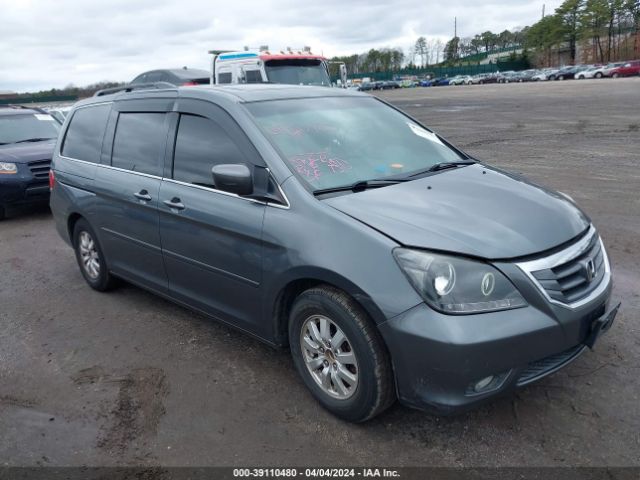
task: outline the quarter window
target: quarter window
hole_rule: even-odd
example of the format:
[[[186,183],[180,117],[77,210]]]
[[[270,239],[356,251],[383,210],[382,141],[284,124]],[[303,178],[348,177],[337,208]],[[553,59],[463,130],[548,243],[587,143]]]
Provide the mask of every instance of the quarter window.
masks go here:
[[[221,84],[228,84],[232,83],[232,73],[230,72],[226,72],[224,73],[219,73],[218,76],[218,83]]]
[[[262,83],[262,75],[260,70],[246,70],[245,73],[245,79],[246,83]]]
[[[118,118],[113,147],[112,166],[124,169],[158,176],[162,175],[162,155],[165,143],[165,130],[163,126],[166,113],[121,113]]]
[[[100,105],[77,109],[73,115],[71,122],[67,130],[62,148],[62,155],[68,157],[94,163],[99,163],[103,138],[111,106],[109,105]]]
[[[177,133],[174,157],[173,178],[179,181],[207,186],[214,186],[211,171],[212,167],[218,164],[243,163],[248,163],[244,155],[238,148],[235,143],[217,123],[207,118],[191,115],[181,115]]]

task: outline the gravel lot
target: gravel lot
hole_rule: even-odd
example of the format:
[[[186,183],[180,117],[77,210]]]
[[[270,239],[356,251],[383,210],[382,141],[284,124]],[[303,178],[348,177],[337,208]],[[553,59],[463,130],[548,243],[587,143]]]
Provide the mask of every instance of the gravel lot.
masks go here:
[[[602,234],[613,264],[616,296],[624,302],[615,326],[597,345],[568,368],[532,386],[468,414],[452,418],[438,418],[398,406],[365,425],[344,424],[321,409],[295,374],[287,352],[275,351],[254,340],[129,285],[106,295],[92,291],[82,280],[72,252],[57,235],[47,209],[18,213],[0,225],[0,465],[316,465],[561,466],[640,465],[640,296],[640,78],[632,79],[409,89],[381,93],[385,99],[402,108],[482,160],[517,171],[572,196],[589,213]]]

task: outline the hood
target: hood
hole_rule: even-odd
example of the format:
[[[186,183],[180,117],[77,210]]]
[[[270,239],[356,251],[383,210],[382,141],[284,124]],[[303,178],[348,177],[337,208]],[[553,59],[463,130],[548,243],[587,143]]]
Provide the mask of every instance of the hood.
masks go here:
[[[489,259],[504,259],[524,256],[551,249],[572,239],[589,227],[590,219],[564,196],[531,183],[523,178],[480,165],[470,165],[409,182],[326,199],[327,204],[383,233],[403,245],[452,252]]]
[[[16,144],[0,145],[0,162],[22,163],[26,163],[39,160],[51,160],[53,155],[55,144],[55,140],[46,140],[48,141],[36,142],[28,142]]]

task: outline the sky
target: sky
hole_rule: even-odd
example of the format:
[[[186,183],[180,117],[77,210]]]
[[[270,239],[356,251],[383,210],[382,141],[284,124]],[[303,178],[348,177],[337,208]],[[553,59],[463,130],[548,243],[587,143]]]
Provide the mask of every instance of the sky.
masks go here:
[[[0,89],[21,92],[64,87],[70,84],[81,86],[101,81],[129,81],[143,71],[158,68],[190,67],[208,69],[208,50],[217,49],[241,50],[245,45],[254,48],[267,44],[271,49],[298,48],[309,44],[313,52],[331,56],[365,52],[371,48],[401,47],[406,53],[417,37],[439,38],[444,41],[453,36],[454,16],[458,21],[458,36],[465,37],[488,30],[497,32],[533,24],[540,18],[543,2],[550,14],[562,0],[396,0],[392,2],[376,0],[328,0],[315,2],[295,0],[242,0],[238,1],[196,0],[0,0]]]

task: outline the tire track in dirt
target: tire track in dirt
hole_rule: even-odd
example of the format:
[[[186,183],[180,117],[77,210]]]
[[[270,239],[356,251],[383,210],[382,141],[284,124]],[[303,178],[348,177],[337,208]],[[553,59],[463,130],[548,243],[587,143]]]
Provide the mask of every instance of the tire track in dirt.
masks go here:
[[[97,440],[97,447],[121,458],[124,453],[133,454],[136,459],[149,459],[148,444],[156,435],[158,426],[161,419],[166,413],[164,401],[169,392],[169,387],[164,370],[152,367],[137,368],[122,374],[106,372],[102,367],[96,366],[78,371],[72,378],[76,385],[109,384],[118,389],[115,403],[105,416],[108,420],[106,425],[101,428],[101,434]]]

